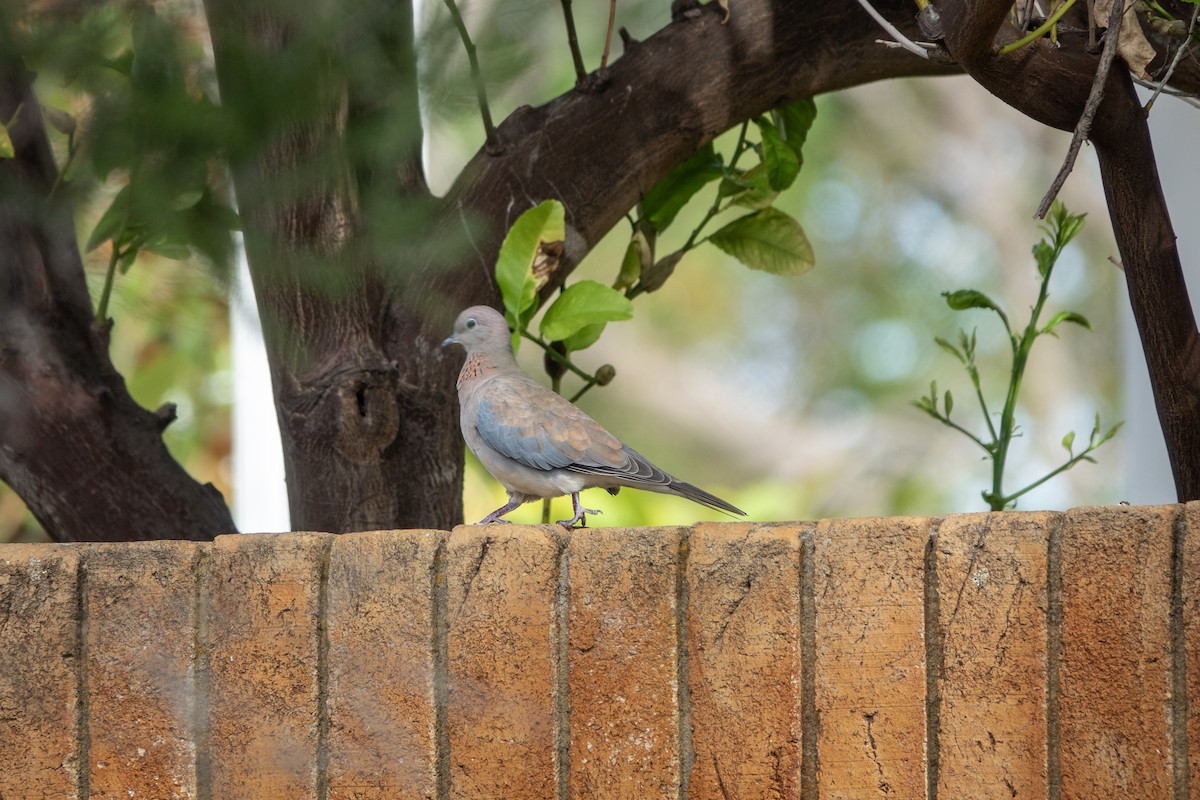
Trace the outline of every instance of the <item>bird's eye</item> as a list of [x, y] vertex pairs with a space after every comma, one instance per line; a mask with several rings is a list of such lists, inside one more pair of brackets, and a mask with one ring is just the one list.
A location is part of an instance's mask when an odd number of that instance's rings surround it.
[[476, 319], [468, 319], [465, 324], [466, 329], [472, 329], [476, 327], [477, 323]]

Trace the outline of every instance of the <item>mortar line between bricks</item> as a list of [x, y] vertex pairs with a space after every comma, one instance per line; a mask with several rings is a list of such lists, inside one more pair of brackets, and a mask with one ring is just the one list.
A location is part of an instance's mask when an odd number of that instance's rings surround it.
[[926, 544], [924, 570], [924, 623], [926, 692], [925, 703], [926, 761], [926, 797], [930, 800], [937, 800], [940, 763], [940, 718], [941, 702], [940, 687], [943, 663], [943, 645], [940, 627], [940, 610], [939, 577], [937, 569], [940, 520], [933, 520]]
[[1048, 800], [1060, 800], [1062, 785], [1061, 762], [1061, 722], [1060, 711], [1061, 689], [1061, 661], [1063, 653], [1062, 631], [1063, 615], [1062, 551], [1063, 515], [1058, 515], [1052, 520], [1049, 532], [1047, 556], [1047, 613], [1046, 694], [1046, 763]]
[[556, 586], [552, 672], [554, 730], [556, 800], [569, 800], [570, 752], [570, 713], [571, 705], [569, 675], [569, 601], [569, 546], [570, 534], [560, 539], [556, 559], [558, 579]]
[[688, 620], [689, 612], [689, 596], [687, 574], [690, 551], [690, 539], [691, 529], [685, 529], [680, 536], [676, 566], [676, 587], [677, 658], [679, 774], [679, 800], [688, 800], [690, 775], [694, 760], [694, 748], [692, 738], [690, 685], [689, 636]]
[[329, 693], [329, 640], [328, 621], [329, 599], [329, 582], [333, 537], [329, 537], [323, 544], [320, 563], [317, 602], [317, 631], [316, 654], [317, 692], [316, 800], [327, 800], [329, 789], [330, 698]]
[[1187, 690], [1187, 659], [1185, 629], [1183, 615], [1183, 592], [1185, 573], [1184, 550], [1187, 533], [1187, 518], [1181, 509], [1176, 509], [1172, 527], [1172, 565], [1170, 631], [1171, 671], [1171, 738], [1173, 790], [1173, 800], [1187, 800], [1190, 778], [1188, 727], [1189, 704]]
[[431, 746], [432, 747], [435, 796], [438, 800], [448, 800], [450, 793], [450, 744], [448, 726], [448, 590], [446, 570], [448, 539], [442, 538], [436, 549], [430, 574], [431, 608], [431, 637], [430, 648], [433, 659], [432, 680], [432, 700], [434, 708], [434, 717]]
[[195, 666], [192, 735], [195, 757], [195, 773], [197, 800], [212, 800], [211, 787], [211, 751], [210, 730], [211, 668], [209, 646], [209, 633], [211, 602], [209, 591], [211, 572], [211, 545], [204, 545], [199, 550], [193, 568], [194, 603], [193, 656]]
[[818, 800], [819, 789], [817, 780], [819, 719], [816, 704], [816, 624], [815, 591], [815, 526], [805, 526], [801, 534], [800, 571], [800, 663], [801, 681], [800, 692], [801, 714], [801, 764], [800, 787], [802, 800]]
[[78, 561], [75, 587], [76, 593], [76, 688], [75, 732], [78, 751], [77, 776], [77, 787], [80, 800], [90, 800], [90, 788], [91, 737], [90, 730], [90, 700], [88, 694], [88, 656], [89, 613], [87, 599], [87, 584], [88, 574], [85, 550]]

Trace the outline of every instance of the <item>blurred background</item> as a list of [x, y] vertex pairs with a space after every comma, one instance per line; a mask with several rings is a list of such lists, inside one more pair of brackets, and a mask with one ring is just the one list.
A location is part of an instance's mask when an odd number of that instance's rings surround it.
[[[609, 325], [599, 342], [575, 358], [588, 371], [610, 362], [618, 376], [609, 386], [591, 390], [579, 404], [615, 434], [667, 470], [740, 506], [755, 520], [949, 513], [987, 509], [979, 494], [990, 486], [990, 465], [972, 443], [909, 405], [934, 382], [956, 395], [955, 420], [979, 432], [984, 428], [962, 366], [933, 342], [977, 329], [983, 386], [993, 408], [1001, 406], [1010, 362], [1007, 339], [993, 314], [950, 311], [940, 293], [968, 287], [987, 292], [1021, 325], [1039, 289], [1030, 247], [1043, 235], [1032, 214], [1065, 155], [1070, 137], [1032, 122], [988, 95], [967, 77], [884, 82], [820, 98], [800, 178], [776, 203], [803, 224], [816, 252], [816, 269], [801, 277], [783, 278], [747, 269], [710, 245], [688, 253], [662, 291], [636, 298], [633, 320]], [[286, 496], [267, 371], [245, 264], [228, 274], [198, 259], [176, 262], [144, 253], [112, 289], [112, 357], [142, 406], [176, 402], [180, 417], [166, 432], [167, 445], [193, 476], [222, 490], [243, 532], [288, 530]], [[1086, 146], [1059, 199], [1088, 223], [1057, 265], [1044, 318], [1067, 308], [1091, 319], [1094, 331], [1066, 325], [1059, 338], [1039, 338], [1027, 371], [1006, 488], [1017, 489], [1067, 458], [1060, 442], [1069, 430], [1085, 441], [1098, 412], [1104, 427], [1125, 419], [1125, 428], [1086, 462], [1021, 498], [1020, 509], [1064, 509], [1078, 505], [1172, 502], [1174, 492], [1121, 275], [1093, 153]], [[464, 3], [498, 120], [520, 105], [545, 103], [575, 83], [558, 2]], [[443, 193], [484, 139], [465, 58], [442, 2], [420, 5], [426, 164], [432, 189]], [[1200, 265], [1195, 187], [1200, 179], [1200, 161], [1191, 155], [1199, 111], [1165, 96], [1157, 102], [1150, 120], [1185, 264]], [[680, 499], [625, 490], [617, 497], [591, 491], [583, 503], [604, 512], [592, 525], [680, 524], [723, 517]], [[463, 504], [470, 523], [505, 502], [500, 486], [469, 457]], [[571, 277], [613, 282], [628, 240], [629, 228], [621, 224]], [[618, 7], [617, 23], [641, 40], [670, 21], [668, 3], [628, 0]], [[15, 493], [0, 483], [0, 542], [44, 538]], [[583, 56], [590, 70], [600, 62], [608, 4], [575, 4]], [[197, 4], [162, 5], [191, 41], [198, 70], [212, 72], [202, 13]], [[41, 100], [86, 119], [91, 99], [79, 86], [47, 77], [38, 79]], [[81, 243], [122, 183], [119, 173], [99, 184], [77, 215]], [[679, 245], [712, 201], [703, 191], [682, 213], [659, 253]], [[96, 297], [110, 254], [100, 248], [85, 257]], [[536, 347], [525, 346], [519, 356], [528, 371], [547, 383]], [[528, 505], [509, 518], [520, 523], [541, 521], [541, 505]], [[120, 4], [113, 4], [112, 51], [121, 47]], [[569, 516], [569, 499], [559, 499], [551, 518]], [[567, 375], [564, 393], [579, 389]], [[717, 149], [734, 146], [728, 133]]]

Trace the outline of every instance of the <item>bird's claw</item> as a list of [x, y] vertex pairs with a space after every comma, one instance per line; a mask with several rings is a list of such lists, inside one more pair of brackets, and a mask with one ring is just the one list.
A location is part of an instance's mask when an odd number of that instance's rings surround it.
[[513, 524], [510, 520], [500, 518], [490, 515], [479, 521], [476, 525], [503, 524]]
[[602, 514], [602, 510], [580, 508], [572, 519], [568, 520], [560, 520], [556, 523], [570, 529], [576, 528], [576, 522], [580, 528], [587, 528], [586, 515], [591, 514], [597, 515]]

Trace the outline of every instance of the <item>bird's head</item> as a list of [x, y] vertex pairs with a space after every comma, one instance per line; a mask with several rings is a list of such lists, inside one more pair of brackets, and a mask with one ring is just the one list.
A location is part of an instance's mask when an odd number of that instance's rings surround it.
[[485, 306], [473, 306], [460, 313], [454, 325], [453, 334], [442, 342], [443, 347], [452, 344], [460, 344], [470, 354], [476, 352], [490, 350], [503, 350], [511, 353], [511, 342], [509, 329], [503, 315], [491, 307]]

